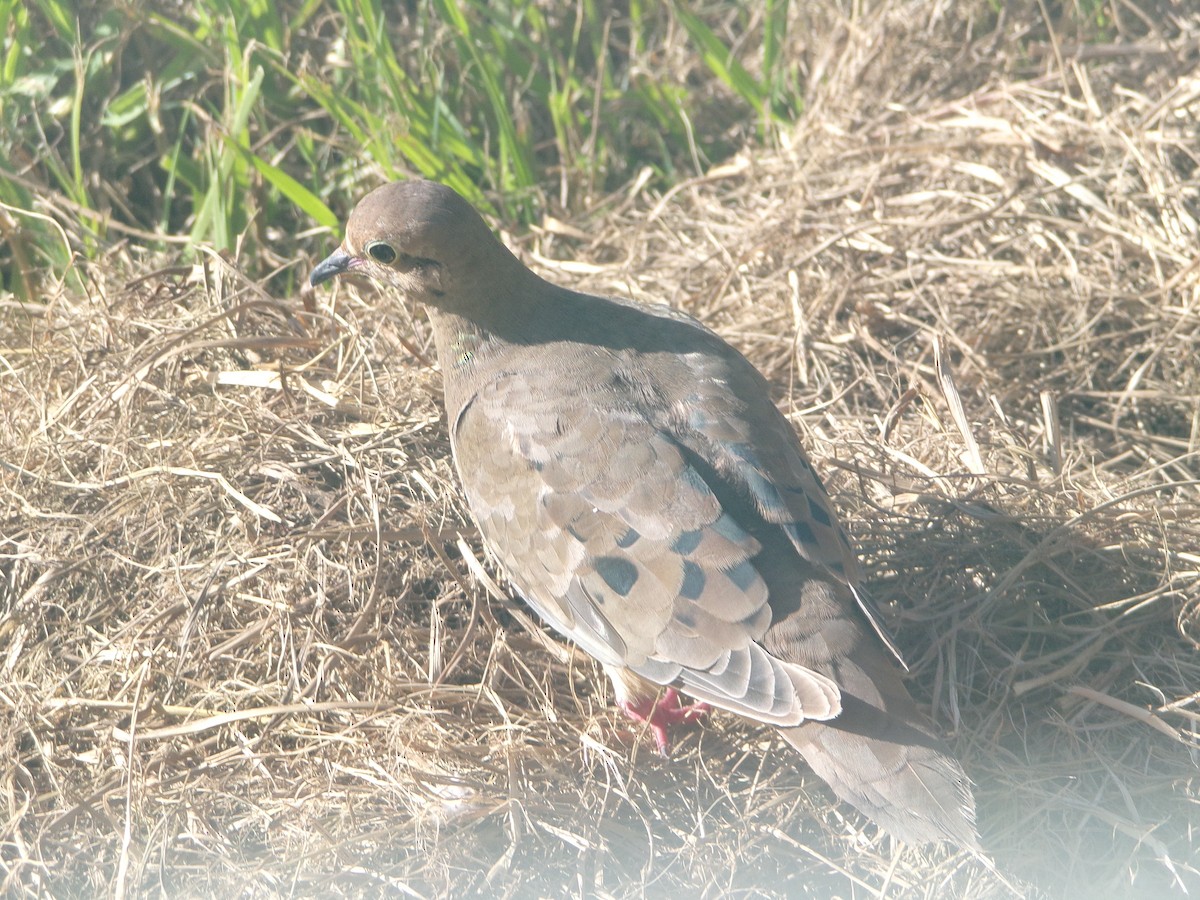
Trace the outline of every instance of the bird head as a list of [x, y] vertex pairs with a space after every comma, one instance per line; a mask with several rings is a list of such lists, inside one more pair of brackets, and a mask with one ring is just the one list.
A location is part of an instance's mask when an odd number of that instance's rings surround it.
[[495, 277], [520, 264], [492, 233], [477, 212], [453, 189], [431, 181], [407, 180], [381, 186], [364, 197], [351, 212], [342, 245], [313, 269], [309, 280], [313, 287], [344, 273], [352, 273], [398, 289], [412, 300], [453, 310], [457, 298], [479, 296], [478, 285], [470, 283], [488, 275]]

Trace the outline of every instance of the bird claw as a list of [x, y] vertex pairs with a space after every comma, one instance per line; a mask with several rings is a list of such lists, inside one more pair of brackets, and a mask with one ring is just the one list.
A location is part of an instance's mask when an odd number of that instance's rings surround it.
[[672, 725], [697, 721], [711, 709], [709, 704], [701, 702], [686, 704], [682, 703], [678, 691], [670, 686], [662, 695], [635, 702], [624, 702], [620, 704], [621, 708], [631, 719], [647, 725], [654, 739], [657, 750], [662, 756], [669, 756], [671, 745], [668, 729]]

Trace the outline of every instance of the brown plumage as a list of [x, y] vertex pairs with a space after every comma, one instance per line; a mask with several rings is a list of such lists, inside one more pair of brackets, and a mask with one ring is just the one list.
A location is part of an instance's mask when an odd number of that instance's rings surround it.
[[445, 401], [455, 462], [484, 541], [513, 584], [546, 621], [599, 660], [612, 677], [622, 706], [654, 723], [693, 716], [696, 710], [654, 709], [658, 686], [671, 686], [703, 702], [774, 726], [834, 791], [898, 837], [915, 842], [946, 840], [976, 848], [973, 795], [962, 769], [931, 730], [902, 683], [892, 648], [859, 592], [856, 560], [824, 489], [789, 425], [770, 400], [767, 382], [746, 359], [701, 324], [680, 312], [573, 292], [543, 281], [508, 251], [460, 195], [434, 182], [410, 181], [386, 185], [365, 196], [350, 216], [343, 245], [312, 272], [313, 285], [350, 271], [395, 288], [427, 307], [445, 383]]

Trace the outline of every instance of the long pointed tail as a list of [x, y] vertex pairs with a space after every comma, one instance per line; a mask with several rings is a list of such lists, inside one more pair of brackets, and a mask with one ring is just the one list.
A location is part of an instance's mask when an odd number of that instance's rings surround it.
[[904, 695], [889, 697], [889, 712], [844, 693], [842, 715], [829, 722], [809, 722], [794, 728], [779, 729], [785, 739], [802, 754], [815, 773], [829, 784], [838, 797], [852, 804], [894, 835], [909, 843], [949, 840], [967, 849], [980, 850], [975, 824], [975, 808], [970, 784], [961, 766], [925, 725], [923, 719], [897, 678], [895, 686]]

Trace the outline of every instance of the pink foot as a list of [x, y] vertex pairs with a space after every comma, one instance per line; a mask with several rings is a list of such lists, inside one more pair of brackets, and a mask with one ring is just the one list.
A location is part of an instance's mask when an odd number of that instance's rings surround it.
[[671, 744], [668, 732], [669, 726], [677, 724], [697, 721], [712, 708], [707, 703], [697, 702], [685, 705], [681, 701], [678, 691], [671, 686], [660, 696], [634, 702], [623, 702], [619, 704], [623, 711], [632, 719], [648, 726], [659, 752], [665, 756], [669, 755]]

